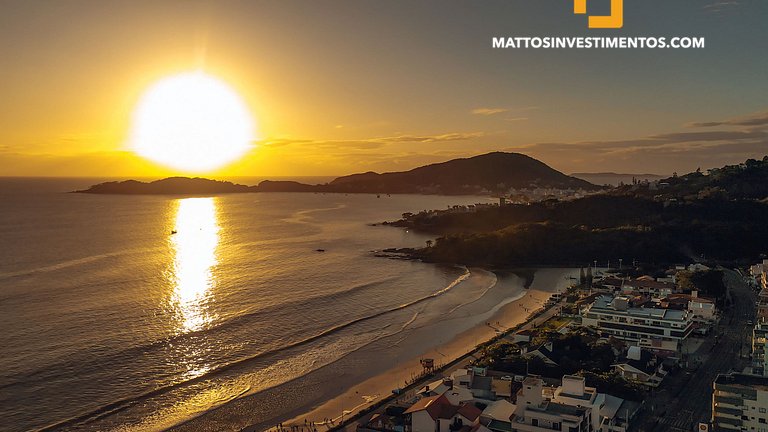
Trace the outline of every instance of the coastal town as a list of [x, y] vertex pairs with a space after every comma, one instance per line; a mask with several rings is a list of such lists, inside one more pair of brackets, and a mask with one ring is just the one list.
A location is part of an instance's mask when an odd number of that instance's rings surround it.
[[585, 268], [568, 289], [553, 294], [540, 310], [533, 311], [526, 322], [514, 328], [497, 329], [497, 336], [450, 364], [436, 365], [434, 359], [420, 359], [423, 373], [388, 396], [369, 403], [359, 412], [344, 411], [339, 417], [277, 426], [274, 430], [341, 430], [361, 432], [485, 432], [552, 431], [587, 432], [768, 430], [768, 259], [745, 269], [733, 270], [699, 264], [666, 268], [644, 268], [636, 264]]

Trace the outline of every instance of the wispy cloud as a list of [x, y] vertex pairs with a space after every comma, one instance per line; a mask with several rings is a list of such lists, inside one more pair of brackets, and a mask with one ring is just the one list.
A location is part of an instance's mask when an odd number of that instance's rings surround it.
[[707, 4], [702, 7], [703, 10], [709, 13], [715, 13], [715, 14], [728, 11], [736, 8], [741, 5], [741, 0], [717, 0]]
[[524, 107], [508, 108], [497, 107], [493, 108], [489, 107], [476, 108], [471, 110], [471, 114], [476, 115], [486, 116], [490, 116], [507, 113], [510, 114], [515, 114], [519, 115], [523, 113], [540, 109], [540, 106], [528, 106]]
[[317, 148], [338, 148], [361, 149], [370, 149], [379, 148], [390, 144], [407, 143], [433, 143], [457, 141], [465, 141], [486, 136], [486, 132], [454, 132], [448, 133], [428, 135], [406, 134], [381, 137], [375, 137], [352, 140], [322, 140], [300, 139], [269, 139], [255, 142], [255, 145], [269, 147], [282, 147], [295, 145], [304, 146], [309, 146]]
[[691, 123], [686, 126], [693, 127], [706, 127], [729, 126], [759, 126], [768, 125], [768, 111], [765, 111], [747, 116], [720, 121], [702, 122]]
[[566, 142], [547, 142], [518, 147], [517, 150], [540, 150], [545, 149], [551, 151], [590, 151], [608, 154], [609, 153], [668, 149], [678, 148], [683, 149], [693, 149], [713, 146], [712, 143], [722, 143], [726, 145], [736, 143], [762, 144], [768, 142], [768, 131], [712, 131], [708, 132], [674, 133], [660, 134], [635, 139], [596, 141]]
[[472, 114], [476, 115], [489, 116], [508, 112], [510, 110], [506, 108], [476, 108], [471, 111]]

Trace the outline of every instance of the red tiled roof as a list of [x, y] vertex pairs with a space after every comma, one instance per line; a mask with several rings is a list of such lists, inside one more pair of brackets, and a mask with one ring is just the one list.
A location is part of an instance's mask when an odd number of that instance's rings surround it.
[[456, 413], [459, 408], [451, 404], [449, 400], [444, 395], [440, 395], [421, 399], [404, 412], [407, 414], [424, 410], [429, 414], [432, 419], [451, 419]]
[[461, 415], [465, 418], [473, 422], [482, 414], [482, 411], [471, 403], [466, 403], [460, 406], [456, 406], [451, 403], [444, 394], [443, 395], [424, 398], [417, 402], [405, 411], [406, 414], [422, 411], [426, 411], [433, 420], [442, 419], [451, 419], [457, 414]]

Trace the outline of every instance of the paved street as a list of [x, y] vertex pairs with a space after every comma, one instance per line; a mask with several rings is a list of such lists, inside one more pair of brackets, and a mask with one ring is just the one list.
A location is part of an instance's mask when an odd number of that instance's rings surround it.
[[680, 431], [693, 431], [698, 422], [709, 422], [711, 414], [711, 401], [712, 383], [717, 374], [733, 370], [742, 371], [748, 364], [748, 358], [751, 335], [751, 327], [746, 323], [754, 319], [756, 297], [737, 272], [726, 270], [726, 280], [734, 306], [726, 310], [720, 323], [716, 330], [717, 338], [710, 337], [700, 348], [695, 355], [704, 354], [702, 364], [693, 372], [679, 372], [663, 383], [661, 388], [647, 400], [647, 409], [636, 421], [632, 430], [645, 432]]

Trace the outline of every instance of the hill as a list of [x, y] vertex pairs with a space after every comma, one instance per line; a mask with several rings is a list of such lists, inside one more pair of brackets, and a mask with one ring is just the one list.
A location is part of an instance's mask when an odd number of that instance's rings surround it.
[[469, 158], [457, 159], [416, 168], [409, 171], [379, 174], [372, 172], [341, 177], [334, 180], [329, 185], [334, 191], [347, 192], [392, 193], [471, 194], [487, 192], [502, 192], [512, 188], [535, 188], [576, 189], [595, 190], [599, 188], [586, 181], [568, 176], [531, 157], [516, 153], [495, 152]]
[[340, 177], [327, 184], [311, 185], [288, 181], [264, 181], [255, 186], [248, 186], [199, 178], [174, 177], [148, 183], [132, 180], [121, 182], [111, 182], [95, 185], [86, 190], [75, 192], [101, 194], [204, 194], [258, 192], [307, 192], [342, 193], [397, 193], [454, 195], [467, 194], [486, 194], [506, 191], [510, 188], [537, 188], [598, 190], [597, 186], [583, 180], [568, 176], [537, 160], [521, 154], [497, 152], [464, 159], [458, 159], [416, 168], [409, 171], [379, 174], [371, 172]]

